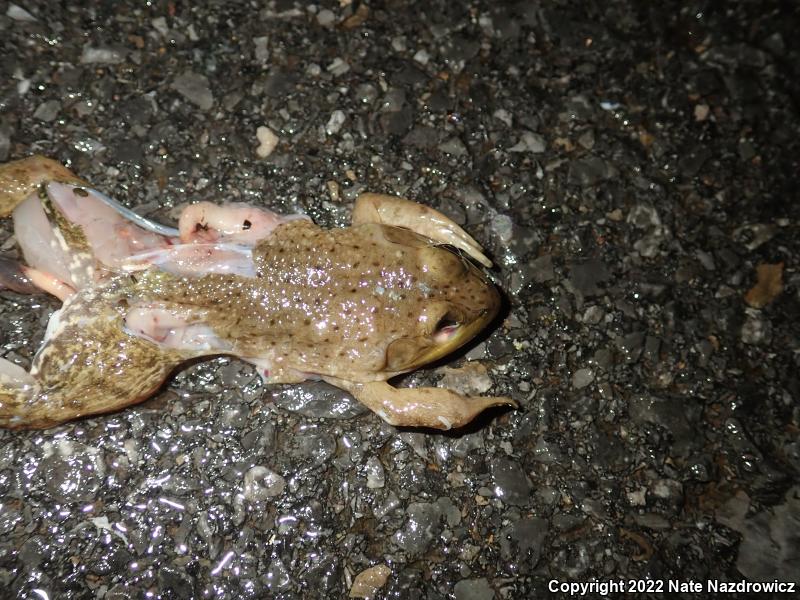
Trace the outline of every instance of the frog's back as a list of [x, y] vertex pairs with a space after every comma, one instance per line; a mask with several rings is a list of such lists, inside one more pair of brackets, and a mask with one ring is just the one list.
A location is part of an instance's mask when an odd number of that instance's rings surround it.
[[[430, 292], [419, 285], [417, 259], [412, 244], [398, 243], [396, 228], [374, 224], [366, 224], [349, 228], [324, 230], [308, 222], [296, 222], [281, 226], [272, 237], [259, 244], [255, 249], [259, 306], [254, 312], [261, 314], [264, 334], [282, 348], [283, 360], [294, 362], [306, 370], [334, 376], [361, 374], [366, 379], [384, 369], [387, 345], [394, 339], [408, 335]], [[415, 234], [407, 232], [413, 242], [422, 245], [428, 242]]]

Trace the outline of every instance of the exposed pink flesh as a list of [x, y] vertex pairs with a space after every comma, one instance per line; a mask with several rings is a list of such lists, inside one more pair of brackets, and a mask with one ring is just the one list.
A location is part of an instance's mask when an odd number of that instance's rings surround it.
[[50, 273], [28, 267], [23, 267], [23, 271], [34, 285], [40, 289], [56, 297], [63, 302], [75, 293], [76, 289]]
[[154, 304], [134, 305], [128, 312], [125, 319], [125, 329], [131, 334], [151, 341], [164, 348], [192, 351], [199, 356], [205, 354], [223, 353], [231, 350], [231, 345], [226, 341], [218, 337], [214, 331], [202, 322], [197, 322], [197, 315], [190, 308], [166, 306]]
[[32, 194], [18, 206], [13, 213], [15, 237], [22, 250], [26, 263], [37, 270], [47, 273], [62, 281], [78, 284], [73, 278], [69, 265], [71, 257], [63, 244], [56, 238], [51, 225], [45, 213], [40, 200], [36, 194]]
[[180, 240], [184, 243], [209, 243], [223, 241], [254, 245], [257, 241], [266, 237], [278, 226], [287, 221], [306, 217], [299, 215], [282, 216], [272, 212], [240, 203], [233, 203], [218, 205], [207, 202], [201, 202], [189, 206], [184, 209], [179, 219]]
[[437, 344], [441, 344], [447, 342], [454, 335], [458, 328], [458, 325], [449, 325], [442, 328], [434, 334], [433, 339]]
[[[168, 247], [171, 243], [169, 238], [146, 230], [128, 220], [112, 207], [92, 195], [91, 191], [71, 185], [56, 183], [49, 183], [48, 190], [50, 197], [67, 220], [81, 228], [89, 243], [95, 258], [103, 264], [111, 268], [117, 267], [131, 255], [153, 249]], [[81, 189], [80, 195], [75, 193], [75, 189]]]

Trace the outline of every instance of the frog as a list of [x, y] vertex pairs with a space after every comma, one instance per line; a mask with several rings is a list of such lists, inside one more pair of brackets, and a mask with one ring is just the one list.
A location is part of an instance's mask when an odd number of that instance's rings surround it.
[[489, 407], [517, 405], [507, 396], [470, 396], [442, 387], [395, 387], [389, 380], [440, 360], [468, 343], [496, 319], [502, 298], [483, 268], [493, 266], [478, 242], [453, 220], [427, 205], [398, 196], [365, 192], [355, 199], [349, 227], [323, 229], [305, 215], [280, 215], [261, 207], [235, 202], [194, 202], [181, 209], [176, 228], [147, 219], [99, 191], [56, 160], [36, 155], [0, 165], [0, 217], [11, 217], [24, 262], [0, 258], [0, 285], [20, 293], [50, 293], [63, 303], [50, 317], [42, 343], [28, 370], [6, 358], [0, 358], [0, 426], [11, 429], [49, 428], [78, 418], [120, 410], [148, 399], [184, 364], [226, 355], [250, 363], [267, 384], [294, 384], [319, 379], [346, 391], [391, 426], [446, 430], [464, 427]]

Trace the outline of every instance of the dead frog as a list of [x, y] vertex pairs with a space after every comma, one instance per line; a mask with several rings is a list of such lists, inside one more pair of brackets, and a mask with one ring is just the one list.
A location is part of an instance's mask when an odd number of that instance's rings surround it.
[[215, 205], [204, 201], [184, 208], [176, 230], [147, 220], [90, 187], [59, 163], [37, 155], [0, 166], [0, 216], [13, 215], [15, 234], [28, 266], [0, 259], [0, 284], [20, 292], [49, 291], [64, 302], [52, 316], [29, 373], [17, 365], [0, 358], [0, 427], [43, 429], [82, 416], [115, 410], [147, 399], [182, 362], [200, 357], [230, 355], [254, 364], [266, 383], [292, 383], [318, 378], [346, 390], [390, 424], [447, 429], [464, 425], [489, 406], [515, 404], [507, 397], [466, 397], [444, 388], [395, 389], [386, 380], [436, 360], [469, 341], [496, 315], [500, 301], [497, 290], [474, 264], [441, 244], [451, 245], [484, 265], [491, 265], [476, 242], [449, 218], [426, 206], [393, 196], [362, 194], [356, 201], [350, 228], [323, 230], [303, 216], [282, 216], [244, 204]]

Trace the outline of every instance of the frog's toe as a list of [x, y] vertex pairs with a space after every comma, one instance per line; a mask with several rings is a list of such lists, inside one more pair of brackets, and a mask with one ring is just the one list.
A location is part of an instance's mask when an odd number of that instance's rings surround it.
[[462, 250], [483, 265], [491, 267], [492, 263], [484, 254], [480, 244], [451, 219], [432, 208], [400, 197], [380, 194], [364, 193], [357, 198], [352, 215], [353, 226], [364, 223], [376, 223], [406, 228], [441, 243], [451, 245]]
[[36, 294], [42, 291], [52, 294], [63, 302], [75, 292], [74, 288], [65, 283], [55, 276], [49, 273], [23, 265], [17, 261], [0, 256], [0, 289], [5, 288], [21, 294]]
[[8, 289], [21, 294], [36, 294], [41, 290], [34, 284], [25, 272], [23, 265], [17, 261], [4, 257], [0, 257], [0, 288]]
[[508, 406], [517, 407], [516, 402], [507, 397], [473, 397], [463, 396], [451, 390], [443, 388], [395, 388], [384, 382], [376, 382], [361, 384], [344, 384], [338, 380], [330, 382], [349, 391], [359, 400], [388, 423], [396, 426], [421, 427], [446, 430], [465, 426], [486, 409], [495, 406]]

